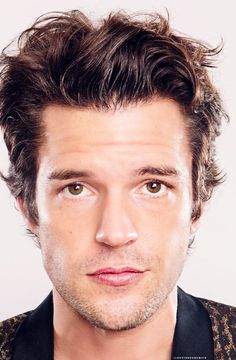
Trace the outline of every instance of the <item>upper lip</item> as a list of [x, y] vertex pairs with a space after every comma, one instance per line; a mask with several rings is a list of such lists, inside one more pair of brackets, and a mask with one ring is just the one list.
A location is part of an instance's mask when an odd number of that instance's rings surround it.
[[145, 271], [137, 268], [129, 267], [113, 268], [115, 267], [106, 267], [104, 268], [99, 269], [94, 272], [87, 274], [90, 275], [96, 275], [110, 273], [117, 274], [125, 272], [131, 272], [140, 273]]

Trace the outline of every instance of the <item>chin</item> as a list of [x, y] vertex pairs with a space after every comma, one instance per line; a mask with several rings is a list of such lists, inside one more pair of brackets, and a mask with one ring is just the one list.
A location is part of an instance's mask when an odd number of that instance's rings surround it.
[[148, 320], [152, 318], [152, 317], [161, 306], [165, 299], [164, 297], [156, 294], [150, 293], [145, 296], [131, 297], [133, 296], [126, 296], [107, 300], [103, 299], [96, 302], [94, 298], [92, 303], [90, 299], [67, 299], [67, 301], [76, 313], [89, 324], [97, 328], [109, 331], [124, 331], [136, 328], [144, 324]]

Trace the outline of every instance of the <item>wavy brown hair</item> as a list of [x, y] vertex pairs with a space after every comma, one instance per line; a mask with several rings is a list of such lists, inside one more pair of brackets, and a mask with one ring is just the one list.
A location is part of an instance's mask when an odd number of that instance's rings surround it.
[[215, 138], [219, 135], [222, 119], [227, 117], [219, 95], [209, 78], [208, 69], [213, 67], [214, 57], [219, 53], [219, 48], [212, 48], [204, 43], [174, 32], [169, 25], [169, 20], [159, 14], [149, 15], [140, 19], [123, 13], [113, 13], [96, 25], [78, 10], [61, 13], [47, 14], [36, 21], [33, 26], [22, 33], [18, 40], [18, 50], [13, 54], [8, 47], [1, 54], [0, 107], [0, 124], [4, 132], [4, 138], [8, 149], [10, 161], [9, 173], [4, 178], [14, 197], [21, 197], [24, 201], [29, 219], [37, 223], [38, 218], [35, 197], [38, 149], [43, 139], [43, 131], [41, 118], [43, 109], [50, 104], [61, 104], [80, 108], [111, 109], [157, 98], [168, 98], [177, 102], [186, 116], [186, 124], [193, 157], [192, 164], [193, 200], [192, 220], [198, 219], [201, 213], [201, 204], [210, 198], [213, 190], [223, 179], [215, 158]]

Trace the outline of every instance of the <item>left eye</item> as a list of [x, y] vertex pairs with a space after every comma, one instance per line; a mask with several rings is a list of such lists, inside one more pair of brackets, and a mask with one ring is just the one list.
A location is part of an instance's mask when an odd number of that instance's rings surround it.
[[154, 196], [155, 194], [159, 196], [166, 194], [167, 190], [168, 192], [168, 187], [162, 183], [156, 180], [151, 180], [153, 181], [150, 181], [144, 185], [143, 190], [144, 193], [149, 195], [153, 194]]

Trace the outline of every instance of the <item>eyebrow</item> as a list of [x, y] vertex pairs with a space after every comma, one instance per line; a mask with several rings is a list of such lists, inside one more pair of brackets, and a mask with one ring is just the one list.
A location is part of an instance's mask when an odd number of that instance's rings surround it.
[[86, 171], [67, 170], [66, 170], [56, 170], [52, 172], [48, 177], [49, 180], [68, 180], [74, 178], [92, 177], [94, 175], [92, 172]]
[[[164, 176], [181, 177], [183, 176], [181, 172], [176, 169], [172, 167], [167, 167], [163, 166], [159, 167], [147, 166], [146, 167], [142, 167], [133, 171], [132, 170], [132, 175], [135, 176], [143, 176], [147, 174], [153, 175]], [[49, 180], [68, 180], [70, 179], [77, 178], [94, 177], [95, 175], [93, 172], [89, 171], [81, 171], [71, 170], [61, 169], [63, 170], [58, 170], [52, 171], [52, 172], [48, 177]]]
[[134, 175], [142, 176], [148, 174], [162, 176], [163, 176], [182, 177], [182, 173], [173, 167], [162, 166], [158, 167], [148, 166], [147, 167], [143, 167], [134, 171]]

